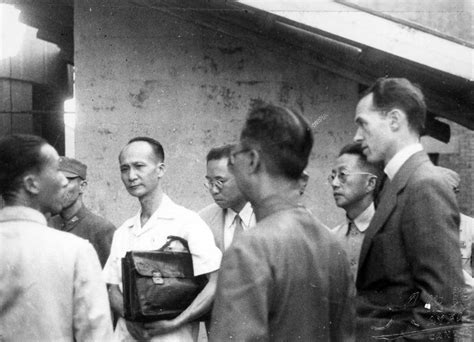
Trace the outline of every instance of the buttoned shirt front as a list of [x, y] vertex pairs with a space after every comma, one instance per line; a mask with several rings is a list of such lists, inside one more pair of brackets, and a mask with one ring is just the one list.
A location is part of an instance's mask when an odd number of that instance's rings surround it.
[[356, 280], [360, 253], [365, 233], [375, 213], [374, 203], [371, 203], [360, 215], [353, 220], [351, 226], [351, 222], [347, 217], [347, 222], [335, 227], [332, 231], [342, 245], [348, 257], [354, 281]]
[[384, 173], [387, 175], [390, 180], [393, 180], [396, 174], [407, 160], [414, 154], [423, 150], [423, 146], [419, 143], [417, 143], [405, 147], [396, 153], [390, 160], [387, 164], [384, 169]]
[[[219, 269], [222, 253], [216, 246], [211, 230], [199, 216], [198, 214], [174, 203], [167, 195], [163, 195], [162, 201], [159, 207], [142, 227], [140, 219], [141, 213], [140, 211], [117, 229], [114, 235], [110, 255], [104, 268], [103, 275], [106, 283], [118, 285], [121, 291], [122, 287], [121, 260], [125, 255], [127, 251], [136, 250], [156, 250], [166, 243], [167, 237], [171, 235], [181, 237], [187, 240], [192, 257], [195, 276], [210, 273]], [[183, 326], [176, 330], [166, 335], [155, 336], [151, 341], [196, 341], [199, 327], [198, 321]], [[125, 319], [119, 318], [114, 335], [117, 341], [135, 341], [127, 331]]]
[[[236, 222], [235, 217], [236, 219], [237, 213], [230, 208], [226, 209], [224, 221], [224, 245], [226, 250], [229, 247], [234, 237]], [[241, 218], [243, 230], [245, 231], [256, 225], [256, 222], [254, 213], [250, 203], [248, 201], [246, 204], [238, 214]]]

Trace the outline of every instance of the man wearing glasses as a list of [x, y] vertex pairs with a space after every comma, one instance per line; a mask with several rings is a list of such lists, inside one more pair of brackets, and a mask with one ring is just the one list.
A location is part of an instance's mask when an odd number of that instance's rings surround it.
[[352, 143], [343, 147], [340, 152], [334, 168], [328, 178], [328, 181], [332, 188], [336, 205], [346, 211], [346, 221], [332, 230], [345, 249], [351, 268], [351, 272], [355, 281], [357, 274], [358, 262], [361, 248], [365, 232], [369, 225], [375, 212], [374, 203], [374, 197], [378, 184], [377, 180], [380, 179], [381, 169], [374, 164], [369, 163], [363, 153], [361, 145], [356, 143]]
[[228, 168], [229, 157], [234, 145], [226, 145], [211, 149], [207, 155], [207, 169], [205, 186], [209, 191], [215, 202], [201, 210], [199, 214], [209, 226], [213, 232], [217, 247], [223, 252], [229, 247], [234, 237], [236, 237], [244, 231], [249, 229], [255, 225], [255, 216], [252, 208], [250, 204], [245, 198], [237, 186], [234, 177]]
[[313, 144], [313, 135], [310, 125], [301, 115], [282, 107], [269, 105], [252, 109], [248, 116], [240, 137], [240, 142], [230, 156], [229, 166], [242, 193], [251, 203], [256, 215], [257, 225], [234, 241], [224, 254], [223, 263], [219, 273], [216, 298], [213, 310], [210, 341], [351, 341], [353, 324], [352, 295], [353, 286], [348, 263], [340, 246], [333, 235], [303, 206], [299, 205], [302, 174], [307, 165]]

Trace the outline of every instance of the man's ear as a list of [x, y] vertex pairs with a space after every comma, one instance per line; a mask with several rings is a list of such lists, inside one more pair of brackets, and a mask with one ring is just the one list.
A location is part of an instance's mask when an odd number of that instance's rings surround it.
[[406, 120], [406, 116], [404, 112], [397, 108], [394, 108], [388, 112], [387, 117], [389, 121], [389, 125], [391, 130], [393, 131], [397, 131], [399, 130], [401, 126], [403, 121]]
[[32, 194], [33, 194], [37, 195], [40, 191], [40, 189], [38, 180], [37, 175], [29, 173], [31, 174], [26, 174], [23, 178], [23, 185], [26, 191]]
[[157, 166], [158, 170], [158, 177], [161, 178], [163, 177], [166, 171], [166, 165], [163, 163], [161, 163]]
[[367, 182], [367, 184], [366, 189], [367, 193], [372, 192], [375, 190], [376, 186], [377, 177], [373, 176], [370, 176]]
[[258, 150], [251, 149], [248, 154], [249, 158], [248, 167], [249, 174], [256, 173], [262, 165], [262, 159], [261, 155]]
[[88, 183], [87, 180], [81, 180], [79, 187], [80, 193], [81, 194], [85, 191], [85, 187], [86, 188]]

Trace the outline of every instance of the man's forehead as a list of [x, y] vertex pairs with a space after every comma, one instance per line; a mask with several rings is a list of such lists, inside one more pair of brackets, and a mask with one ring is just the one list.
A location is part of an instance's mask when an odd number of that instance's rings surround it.
[[158, 159], [155, 155], [151, 146], [146, 142], [141, 141], [137, 141], [129, 144], [123, 147], [122, 151], [120, 152], [119, 159], [121, 162], [125, 159], [130, 160], [155, 161]]
[[358, 166], [358, 163], [360, 159], [360, 156], [355, 154], [344, 153], [336, 159], [336, 168], [349, 168]]

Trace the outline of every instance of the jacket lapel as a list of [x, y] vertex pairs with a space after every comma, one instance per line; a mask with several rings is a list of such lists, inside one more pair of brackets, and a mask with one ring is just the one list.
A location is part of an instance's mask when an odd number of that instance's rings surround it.
[[410, 177], [417, 168], [422, 164], [429, 161], [429, 159], [425, 152], [421, 151], [416, 153], [407, 160], [396, 174], [392, 181], [386, 181], [380, 199], [379, 203], [373, 218], [366, 232], [362, 246], [359, 261], [359, 270], [361, 269], [371, 245], [373, 238], [384, 225], [395, 208], [397, 204], [397, 197], [405, 187]]

